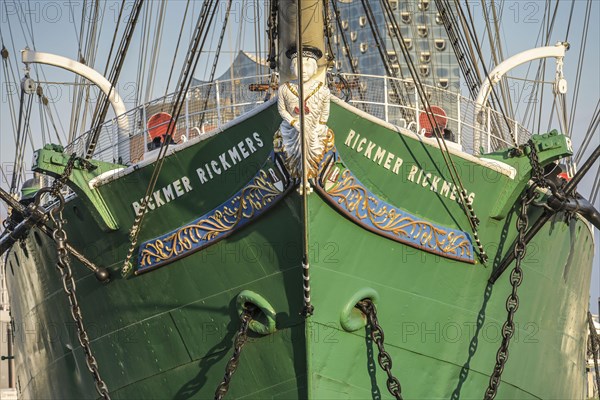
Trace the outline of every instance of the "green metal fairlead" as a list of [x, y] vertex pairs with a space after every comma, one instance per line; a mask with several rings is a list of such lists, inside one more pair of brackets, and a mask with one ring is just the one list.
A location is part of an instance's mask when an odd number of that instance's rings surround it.
[[[107, 163], [103, 161], [76, 159], [72, 174], [68, 177], [67, 184], [82, 200], [91, 211], [94, 218], [101, 228], [105, 231], [113, 231], [118, 229], [118, 225], [115, 219], [98, 190], [90, 187], [90, 181], [95, 178], [109, 171], [125, 168], [123, 165]], [[64, 148], [59, 145], [49, 144], [34, 153], [33, 171], [41, 173], [57, 178], [61, 176], [69, 160], [70, 156], [64, 152]]]
[[[486, 154], [481, 157], [488, 159], [494, 159], [510, 165], [516, 169], [516, 175], [511, 184], [506, 185], [503, 190], [490, 214], [492, 218], [500, 220], [506, 217], [511, 208], [517, 200], [527, 184], [531, 176], [532, 168], [528, 155], [530, 151], [529, 145], [523, 145], [518, 150], [512, 149], [505, 150]], [[571, 139], [555, 130], [553, 130], [545, 134], [537, 135], [532, 135], [531, 139], [537, 152], [539, 163], [542, 168], [552, 162], [573, 154]]]

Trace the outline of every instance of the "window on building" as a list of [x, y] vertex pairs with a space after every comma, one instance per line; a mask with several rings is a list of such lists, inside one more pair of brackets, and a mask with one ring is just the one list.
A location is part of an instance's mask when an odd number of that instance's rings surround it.
[[443, 24], [443, 20], [441, 15], [438, 11], [438, 13], [436, 13], [436, 18], [435, 20], [438, 25], [442, 25]]
[[430, 63], [431, 59], [431, 55], [430, 52], [421, 52], [420, 55], [420, 62], [424, 64], [426, 64]]
[[406, 24], [410, 24], [412, 20], [411, 13], [409, 12], [402, 12], [401, 14], [401, 18], [402, 22]]
[[423, 38], [427, 37], [428, 33], [428, 31], [427, 26], [423, 25], [419, 25], [417, 28], [418, 35]]
[[396, 33], [393, 25], [391, 24], [388, 25], [388, 30], [390, 37], [394, 38], [395, 36], [396, 38]]
[[445, 39], [436, 39], [434, 42], [435, 47], [438, 51], [442, 51], [445, 50], [446, 46], [446, 44]]
[[393, 63], [397, 62], [398, 58], [397, 54], [393, 51], [387, 51], [387, 56], [389, 61]]

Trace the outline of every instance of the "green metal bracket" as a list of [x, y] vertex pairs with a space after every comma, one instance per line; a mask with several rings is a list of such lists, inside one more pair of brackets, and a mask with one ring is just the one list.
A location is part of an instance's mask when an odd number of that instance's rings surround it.
[[[522, 152], [517, 155], [514, 149], [505, 150], [500, 152], [485, 154], [485, 158], [495, 159], [510, 165], [516, 169], [517, 173], [514, 180], [505, 185], [496, 203], [492, 209], [491, 217], [498, 220], [505, 218], [513, 205], [526, 186], [531, 176], [531, 164], [528, 155], [530, 151], [529, 146], [521, 146]], [[544, 167], [550, 163], [573, 154], [571, 139], [555, 130], [552, 131], [545, 134], [537, 135], [533, 135], [531, 139], [537, 151], [539, 161], [541, 166]]]
[[[95, 220], [104, 231], [111, 231], [119, 229], [116, 221], [98, 190], [90, 188], [89, 182], [94, 178], [106, 172], [125, 167], [121, 165], [92, 160], [86, 160], [76, 159], [73, 171], [67, 182], [67, 184], [82, 200], [91, 212]], [[50, 176], [57, 177], [61, 176], [68, 162], [70, 156], [64, 153], [64, 147], [57, 145], [50, 144], [35, 152], [34, 159], [33, 171], [42, 173]]]

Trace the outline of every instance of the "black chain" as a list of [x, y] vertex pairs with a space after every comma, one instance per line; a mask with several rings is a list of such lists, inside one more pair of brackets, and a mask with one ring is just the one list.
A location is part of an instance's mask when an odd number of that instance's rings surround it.
[[539, 185], [544, 185], [545, 180], [544, 176], [544, 172], [539, 160], [536, 149], [534, 141], [529, 139], [528, 144], [529, 150], [528, 157], [530, 158], [530, 162], [532, 169], [532, 180]]
[[600, 372], [598, 362], [598, 338], [596, 330], [594, 326], [593, 320], [591, 312], [588, 311], [589, 338], [591, 346], [591, 351], [594, 364], [597, 393], [600, 399]]
[[89, 337], [83, 323], [83, 319], [76, 295], [76, 285], [73, 277], [68, 254], [67, 243], [67, 235], [64, 229], [64, 219], [62, 213], [64, 208], [65, 200], [61, 193], [62, 186], [64, 187], [74, 168], [77, 157], [74, 153], [69, 159], [61, 176], [55, 179], [50, 189], [42, 190], [38, 193], [38, 200], [43, 193], [48, 192], [59, 201], [50, 211], [50, 218], [53, 222], [55, 226], [52, 235], [57, 247], [57, 268], [61, 274], [63, 286], [64, 290], [68, 297], [72, 317], [76, 325], [78, 334], [78, 340], [85, 354], [87, 367], [93, 377], [96, 389], [98, 393], [103, 399], [110, 400], [108, 388], [100, 375], [96, 359], [93, 354], [90, 345]]
[[70, 309], [72, 317], [77, 326], [78, 338], [80, 344], [85, 354], [87, 366], [94, 379], [96, 389], [102, 398], [109, 400], [110, 398], [106, 383], [101, 378], [96, 360], [91, 350], [89, 337], [83, 323], [83, 319], [76, 295], [76, 287], [71, 268], [66, 243], [67, 239], [67, 235], [64, 229], [64, 221], [62, 213], [64, 206], [64, 199], [60, 192], [59, 188], [57, 193], [53, 193], [57, 198], [59, 202], [50, 210], [50, 217], [54, 224], [55, 228], [52, 235], [57, 247], [57, 268], [61, 274], [64, 291], [67, 295], [70, 305]]
[[65, 186], [67, 181], [71, 174], [75, 166], [75, 162], [78, 157], [74, 154], [72, 154], [69, 159], [61, 176], [54, 180], [52, 185], [50, 191], [55, 197], [59, 198], [60, 191], [64, 185]]
[[215, 400], [222, 400], [228, 391], [232, 376], [237, 370], [242, 349], [248, 339], [247, 335], [250, 321], [252, 320], [256, 307], [248, 303], [240, 316], [241, 322], [240, 328], [236, 333], [234, 340], [234, 350], [233, 354], [227, 363], [223, 379], [218, 386], [215, 393]]
[[530, 150], [528, 154], [532, 168], [532, 175], [533, 185], [527, 190], [524, 193], [521, 200], [521, 206], [516, 225], [517, 227], [518, 237], [514, 247], [514, 252], [515, 266], [511, 272], [510, 277], [510, 282], [512, 286], [512, 290], [506, 301], [507, 319], [503, 325], [502, 330], [502, 341], [496, 355], [496, 363], [484, 396], [484, 400], [491, 400], [496, 397], [502, 374], [509, 355], [508, 349], [510, 341], [513, 336], [515, 331], [514, 316], [519, 306], [519, 299], [517, 291], [523, 280], [523, 272], [521, 265], [526, 253], [526, 244], [525, 236], [527, 232], [529, 223], [528, 210], [530, 205], [536, 197], [536, 188], [540, 186], [545, 186], [543, 170], [539, 162], [534, 142], [530, 140], [528, 144]]
[[384, 344], [384, 333], [378, 321], [376, 308], [371, 299], [365, 299], [358, 302], [357, 306], [367, 317], [371, 332], [370, 333], [372, 339], [376, 344], [379, 351], [378, 358], [378, 362], [380, 366], [386, 373], [388, 377], [386, 384], [389, 391], [397, 400], [402, 400], [401, 389], [401, 385], [398, 379], [391, 373], [392, 365], [392, 360], [390, 355], [385, 351]]

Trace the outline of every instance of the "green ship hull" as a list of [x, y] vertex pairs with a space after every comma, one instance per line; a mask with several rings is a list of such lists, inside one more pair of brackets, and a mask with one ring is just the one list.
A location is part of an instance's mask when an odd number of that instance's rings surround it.
[[[479, 234], [490, 259], [482, 264], [476, 248], [454, 249], [433, 233], [433, 228], [457, 230], [472, 242], [469, 223], [457, 200], [437, 144], [373, 119], [338, 101], [333, 102], [328, 126], [334, 131], [337, 156], [360, 183], [353, 196], [327, 197], [328, 190], [308, 195], [308, 226], [303, 223], [301, 198], [293, 187], [242, 228], [232, 228], [223, 238], [181, 254], [164, 254], [164, 260], [145, 271], [137, 258], [137, 274], [121, 278], [121, 268], [130, 243], [128, 233], [154, 167], [150, 161], [100, 178], [96, 189], [89, 189], [89, 173], [78, 171], [69, 186], [78, 194], [68, 201], [64, 212], [69, 243], [94, 262], [111, 270], [112, 282], [103, 285], [77, 261], [73, 261], [79, 302], [94, 353], [112, 398], [212, 398], [232, 354], [234, 333], [239, 329], [238, 295], [244, 291], [254, 301], [260, 296], [273, 311], [274, 333], [251, 332], [229, 389], [228, 398], [387, 398], [386, 375], [377, 365], [377, 346], [368, 338], [364, 317], [353, 306], [364, 297], [374, 299], [386, 344], [405, 398], [483, 398], [501, 341], [501, 328], [506, 318], [505, 301], [511, 290], [507, 271], [493, 286], [487, 280], [510, 250], [517, 235], [515, 226], [520, 197], [532, 172], [527, 156], [511, 157], [504, 151], [476, 158], [454, 150], [453, 157], [480, 221]], [[520, 304], [515, 319], [517, 327], [497, 398], [582, 398], [584, 396], [586, 314], [594, 241], [588, 224], [578, 217], [558, 214], [533, 238], [523, 263], [524, 279], [519, 291]], [[7, 277], [15, 326], [16, 372], [21, 398], [97, 398], [97, 394], [82, 351], [56, 266], [56, 249], [52, 240], [35, 227], [7, 256]], [[281, 123], [275, 104], [269, 103], [208, 139], [185, 144], [166, 158], [138, 243], [151, 243], [169, 232], [175, 232], [227, 202], [246, 187], [271, 155], [273, 136]], [[360, 200], [357, 193], [384, 203], [406, 212], [409, 226], [428, 226], [431, 230], [374, 229], [372, 219], [344, 214], [342, 206]], [[544, 165], [568, 154], [568, 141], [559, 135], [538, 136], [540, 162]], [[303, 239], [307, 233], [314, 314], [303, 318]], [[39, 155], [38, 170], [60, 173], [60, 153], [49, 149]], [[542, 207], [529, 208], [532, 222], [542, 214]], [[97, 174], [117, 167], [98, 168]]]

